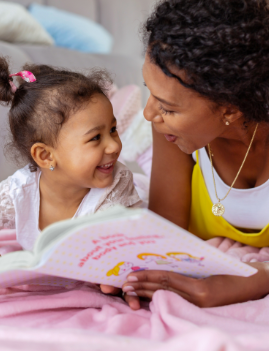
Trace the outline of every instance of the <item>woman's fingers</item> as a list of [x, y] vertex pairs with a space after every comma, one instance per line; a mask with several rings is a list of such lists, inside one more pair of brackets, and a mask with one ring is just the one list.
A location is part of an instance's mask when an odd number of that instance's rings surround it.
[[190, 302], [201, 307], [210, 307], [231, 304], [261, 298], [268, 293], [268, 283], [269, 271], [268, 264], [260, 263], [250, 264], [259, 270], [257, 273], [249, 277], [244, 277], [228, 275], [218, 275], [212, 276], [202, 279], [196, 279], [187, 277], [174, 272], [158, 271], [143, 271], [130, 274], [127, 278], [127, 282], [123, 285], [123, 289], [127, 294], [131, 293], [141, 297], [146, 297], [151, 298], [153, 294], [156, 290], [168, 290], [177, 293]]
[[128, 285], [127, 282], [123, 285], [135, 288], [134, 290], [138, 289], [140, 290], [144, 289], [149, 290], [154, 289], [154, 285], [151, 284], [157, 284], [159, 289], [165, 290], [178, 291], [187, 295], [193, 295], [193, 289], [198, 289], [200, 284], [199, 281], [202, 281], [194, 278], [187, 277], [183, 275], [177, 273], [165, 271], [160, 271], [146, 270], [141, 272], [131, 273], [127, 278]]
[[133, 273], [127, 277], [127, 282], [123, 286], [123, 291], [129, 294], [130, 293], [135, 294], [140, 297], [145, 297], [152, 298], [153, 293], [158, 290], [169, 290], [179, 295], [188, 301], [202, 307], [210, 305], [212, 298], [212, 293], [210, 288], [211, 284], [205, 279], [198, 279], [187, 277], [177, 273], [164, 271], [143, 271], [139, 272]]
[[128, 282], [123, 285], [122, 291], [123, 290], [126, 294], [128, 296], [132, 296], [135, 294], [140, 297], [143, 297], [151, 299], [155, 291], [160, 290], [168, 290], [174, 292], [179, 295], [180, 295], [187, 300], [190, 301], [190, 297], [187, 293], [175, 289], [170, 286], [164, 286], [158, 283], [144, 282], [139, 282], [133, 283], [132, 283], [131, 287]]
[[106, 294], [118, 295], [120, 293], [121, 289], [117, 288], [112, 286], [106, 285], [101, 284], [100, 287], [102, 292]]

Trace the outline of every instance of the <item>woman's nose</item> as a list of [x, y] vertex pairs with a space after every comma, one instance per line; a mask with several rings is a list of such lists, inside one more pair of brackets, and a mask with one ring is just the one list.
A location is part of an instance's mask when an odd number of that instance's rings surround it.
[[158, 123], [163, 122], [163, 120], [162, 116], [161, 116], [158, 108], [156, 108], [156, 101], [154, 101], [155, 99], [151, 96], [150, 96], [147, 102], [147, 104], [144, 110], [144, 116], [146, 120], [151, 122]]

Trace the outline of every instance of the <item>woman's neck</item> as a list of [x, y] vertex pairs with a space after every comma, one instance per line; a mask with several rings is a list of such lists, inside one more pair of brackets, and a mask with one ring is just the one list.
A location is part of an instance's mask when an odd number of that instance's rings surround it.
[[[233, 122], [225, 131], [225, 132], [220, 135], [219, 138], [226, 139], [227, 143], [239, 142], [243, 144], [248, 147], [255, 131], [255, 129], [258, 123], [254, 122], [249, 123], [245, 122], [245, 123], [240, 120]], [[258, 146], [264, 146], [268, 144], [269, 140], [269, 123], [261, 122], [258, 126], [253, 143], [252, 148], [254, 149]]]

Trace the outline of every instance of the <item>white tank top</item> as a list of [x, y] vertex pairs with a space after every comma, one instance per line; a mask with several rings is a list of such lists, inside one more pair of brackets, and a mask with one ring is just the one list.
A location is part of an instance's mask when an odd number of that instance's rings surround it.
[[[260, 230], [266, 226], [269, 222], [269, 179], [265, 183], [257, 187], [249, 189], [239, 189], [233, 188], [225, 200], [221, 201], [225, 208], [225, 212], [223, 218], [234, 227]], [[210, 160], [204, 147], [203, 149], [198, 150], [200, 167], [203, 175], [208, 192], [212, 202], [216, 204], [217, 200], [215, 193]], [[217, 191], [219, 198], [223, 198], [227, 193], [230, 187], [231, 186], [226, 185], [214, 169], [215, 180]], [[196, 154], [192, 153], [193, 158], [196, 163]]]

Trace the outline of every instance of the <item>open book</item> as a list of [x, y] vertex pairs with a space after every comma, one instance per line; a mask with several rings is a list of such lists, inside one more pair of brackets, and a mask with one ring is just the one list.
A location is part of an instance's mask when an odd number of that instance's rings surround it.
[[161, 270], [172, 271], [192, 277], [206, 277], [212, 275], [223, 274], [249, 276], [255, 273], [255, 269], [225, 254], [188, 232], [146, 209], [127, 209], [117, 206], [105, 211], [76, 219], [61, 221], [50, 226], [41, 233], [35, 244], [33, 252], [21, 251], [10, 253], [0, 258], [0, 287], [8, 287], [16, 285], [29, 284], [70, 285], [76, 281], [83, 281], [106, 284], [121, 287], [129, 273], [144, 270]]

